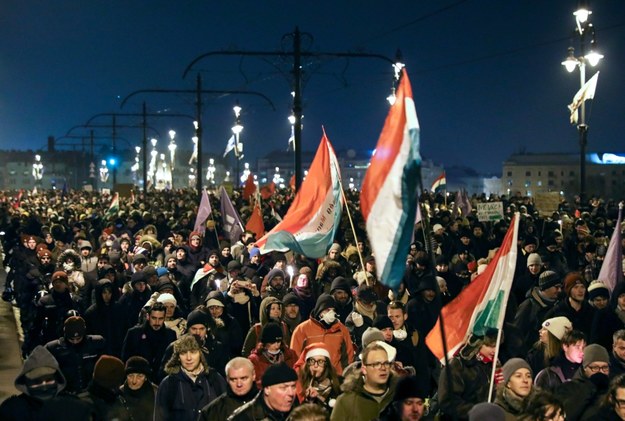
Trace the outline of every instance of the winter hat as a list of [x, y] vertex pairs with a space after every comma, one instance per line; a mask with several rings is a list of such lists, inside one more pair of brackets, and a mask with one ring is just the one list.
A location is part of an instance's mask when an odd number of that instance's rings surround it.
[[317, 318], [321, 312], [329, 308], [336, 308], [336, 302], [334, 298], [330, 295], [326, 293], [322, 293], [318, 298], [315, 306], [312, 313]]
[[138, 356], [131, 356], [127, 361], [125, 367], [125, 373], [126, 375], [134, 373], [144, 374], [147, 377], [151, 377], [152, 371], [149, 362], [145, 358]]
[[376, 327], [368, 327], [364, 332], [361, 339], [363, 349], [371, 343], [375, 341], [384, 341], [384, 337], [381, 331]]
[[93, 382], [106, 389], [112, 390], [116, 390], [124, 383], [125, 377], [125, 367], [123, 362], [119, 358], [108, 355], [102, 355], [96, 362], [93, 373]]
[[610, 358], [608, 353], [606, 349], [602, 346], [598, 344], [592, 344], [584, 347], [584, 354], [582, 364], [583, 368], [594, 362], [601, 362], [610, 363]]
[[144, 255], [140, 253], [137, 253], [133, 258], [132, 263], [134, 264], [139, 263], [143, 263], [147, 264], [148, 262], [147, 257]]
[[303, 353], [304, 357], [304, 360], [308, 360], [309, 358], [318, 357], [325, 357], [330, 359], [330, 353], [325, 343], [318, 342], [310, 345], [305, 348]]
[[493, 403], [482, 402], [482, 403], [477, 404], [470, 409], [468, 413], [469, 417], [469, 421], [505, 421], [505, 413], [503, 409], [499, 406]]
[[401, 377], [396, 386], [395, 393], [393, 399], [394, 402], [399, 402], [411, 398], [418, 398], [425, 399], [428, 395], [427, 391], [423, 387], [417, 377], [412, 375], [408, 376]]
[[133, 287], [139, 282], [146, 282], [146, 276], [144, 272], [142, 271], [137, 271], [139, 272], [134, 272], [131, 276], [131, 284]]
[[80, 250], [85, 249], [92, 249], [92, 246], [90, 242], [88, 241], [81, 241], [80, 244]]
[[587, 284], [586, 283], [580, 272], [572, 272], [568, 274], [567, 274], [564, 280], [564, 288], [567, 296], [570, 295], [570, 292], [574, 286], [580, 284], [585, 286]]
[[539, 279], [539, 287], [542, 292], [547, 289], [562, 283], [562, 281], [560, 277], [557, 273], [553, 271], [547, 270], [540, 274]]
[[441, 224], [436, 224], [432, 227], [432, 231], [435, 233], [440, 230], [444, 228], [443, 227]]
[[37, 253], [38, 258], [46, 257], [50, 257], [51, 259], [52, 255], [51, 252], [46, 248], [45, 247], [38, 250]]
[[260, 256], [260, 252], [259, 248], [255, 247], [254, 247], [250, 250], [249, 255], [249, 257]]
[[262, 387], [267, 387], [282, 383], [291, 382], [297, 381], [297, 373], [285, 363], [282, 362], [278, 364], [270, 365], [265, 372], [262, 377], [261, 384], [262, 382]]
[[330, 293], [333, 293], [336, 289], [342, 290], [346, 292], [351, 295], [351, 285], [349, 281], [345, 278], [341, 276], [337, 276], [332, 282], [331, 285]]
[[529, 236], [525, 238], [523, 244], [525, 245], [523, 246], [530, 245], [536, 245], [538, 244], [538, 240], [536, 237], [532, 236]]
[[286, 279], [284, 271], [280, 270], [282, 269], [273, 268], [267, 275], [267, 283], [270, 283], [274, 278], [278, 276], [283, 278], [283, 280]]
[[261, 333], [260, 342], [264, 344], [269, 344], [277, 342], [281, 342], [283, 338], [283, 333], [282, 329], [279, 324], [272, 322], [268, 322], [262, 329]]
[[149, 265], [144, 268], [143, 269], [144, 274], [145, 272], [146, 279], [151, 277], [153, 276], [157, 276], [157, 271], [155, 267]]
[[209, 308], [214, 306], [215, 307], [225, 307], [223, 302], [219, 300], [216, 298], [208, 298], [206, 302], [206, 307]]
[[57, 271], [55, 272], [54, 272], [51, 279], [52, 283], [54, 283], [56, 281], [60, 281], [66, 283], [64, 284], [69, 284], [68, 277], [66, 273], [62, 271]]
[[204, 312], [197, 309], [190, 312], [187, 317], [187, 327], [190, 327], [194, 325], [200, 324], [208, 327], [209, 321], [209, 315]]
[[[168, 272], [167, 268], [162, 266], [157, 268], [156, 269], [156, 273], [159, 278], [162, 276], [167, 274]], [[171, 256], [171, 257], [175, 259], [175, 256]]]
[[393, 328], [393, 324], [389, 317], [387, 315], [381, 314], [383, 315], [378, 315], [373, 322], [373, 327], [374, 327], [380, 330], [387, 328]]
[[84, 337], [86, 333], [86, 326], [85, 321], [82, 317], [78, 316], [70, 316], [65, 320], [64, 325], [64, 337], [67, 339], [72, 339], [77, 338]]
[[558, 339], [561, 340], [568, 331], [572, 330], [572, 324], [569, 319], [563, 316], [559, 316], [545, 320], [542, 324], [542, 327], [548, 331], [554, 336]]
[[520, 358], [512, 358], [504, 364], [502, 368], [503, 378], [503, 385], [507, 385], [512, 375], [518, 370], [522, 368], [525, 368], [529, 370], [532, 375], [532, 370], [528, 363], [524, 359]]
[[341, 253], [342, 249], [339, 243], [333, 243], [330, 248], [329, 251], [335, 251], [339, 253]]
[[227, 270], [228, 272], [236, 270], [241, 270], [242, 268], [242, 266], [240, 262], [236, 260], [231, 260], [227, 265]]
[[[395, 359], [397, 355], [397, 351], [395, 347], [389, 344], [383, 340], [377, 340], [372, 342], [371, 342], [366, 346], [370, 346], [373, 344], [379, 345], [380, 346], [386, 351], [388, 360], [389, 361], [393, 362]], [[359, 354], [359, 358], [362, 362], [362, 354], [363, 353]], [[364, 350], [365, 346], [363, 341], [363, 352]]]
[[598, 297], [603, 297], [609, 300], [609, 290], [603, 281], [597, 280], [591, 282], [588, 288], [589, 299], [592, 300]]
[[285, 307], [289, 305], [294, 304], [299, 306], [300, 304], [299, 298], [293, 292], [289, 292], [284, 296], [282, 300], [283, 304]]
[[373, 288], [365, 283], [363, 283], [358, 287], [357, 292], [357, 296], [358, 300], [369, 304], [375, 302], [378, 298]]
[[536, 265], [542, 265], [542, 261], [540, 255], [537, 253], [531, 253], [528, 257], [527, 262], [527, 266]]
[[190, 351], [201, 351], [201, 347], [196, 337], [190, 334], [185, 334], [176, 340], [173, 344], [174, 350], [174, 354], [179, 354], [184, 353]]
[[167, 293], [161, 293], [157, 299], [157, 302], [164, 303], [162, 304], [170, 303], [174, 305], [175, 306], [177, 305], [177, 301], [175, 297], [171, 294]]

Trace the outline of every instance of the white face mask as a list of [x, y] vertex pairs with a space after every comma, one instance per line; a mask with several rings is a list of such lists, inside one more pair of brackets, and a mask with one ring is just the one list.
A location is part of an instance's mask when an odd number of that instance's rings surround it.
[[393, 335], [397, 340], [401, 341], [407, 338], [407, 333], [405, 329], [401, 329], [397, 330], [393, 330]]
[[336, 320], [336, 314], [334, 310], [331, 310], [327, 312], [321, 317], [321, 320], [328, 324], [328, 325], [333, 324]]
[[279, 349], [275, 350], [267, 350], [268, 353], [272, 355], [276, 355], [280, 353], [282, 351]]
[[72, 271], [74, 268], [74, 263], [63, 263], [63, 267], [64, 271]]

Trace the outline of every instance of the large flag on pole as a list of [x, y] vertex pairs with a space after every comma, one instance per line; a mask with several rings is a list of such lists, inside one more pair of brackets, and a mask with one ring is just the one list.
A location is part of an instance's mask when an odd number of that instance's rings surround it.
[[243, 232], [243, 225], [240, 218], [229, 197], [223, 185], [220, 190], [220, 207], [222, 218], [222, 226], [224, 231], [227, 235], [232, 245], [239, 240], [240, 236]]
[[319, 146], [310, 168], [308, 174], [289, 209], [282, 221], [263, 237], [256, 242], [262, 253], [277, 250], [282, 251], [291, 250], [311, 258], [319, 258], [325, 255], [332, 243], [341, 218], [342, 208], [340, 178], [337, 161], [333, 148], [324, 132]]
[[[478, 335], [484, 335], [489, 329], [502, 329], [506, 306], [511, 288], [516, 264], [519, 217], [518, 212], [514, 218], [501, 246], [493, 259], [482, 274], [478, 275], [469, 285], [465, 287], [457, 297], [442, 309], [448, 354], [449, 359], [465, 343], [471, 333]], [[444, 361], [443, 342], [441, 335], [439, 321], [426, 337], [426, 344], [432, 352], [440, 361]]]
[[437, 193], [441, 191], [446, 189], [446, 175], [444, 170], [436, 179], [433, 183], [431, 189], [432, 192]]
[[467, 192], [462, 187], [456, 194], [454, 205], [452, 212], [453, 216], [455, 217], [459, 215], [465, 217], [472, 212], [472, 206]]
[[111, 217], [116, 216], [119, 211], [119, 195], [116, 191], [113, 196], [111, 203], [106, 213], [106, 217], [110, 218]]
[[257, 238], [263, 236], [265, 233], [262, 211], [260, 207], [260, 202], [256, 201], [249, 219], [246, 225], [246, 230], [250, 231], [255, 233]]
[[251, 196], [255, 194], [257, 189], [256, 185], [254, 181], [254, 177], [252, 173], [250, 172], [244, 186], [242, 194], [243, 199], [248, 200]]
[[378, 141], [375, 153], [372, 158], [364, 179], [361, 194], [361, 207], [368, 235], [376, 261], [378, 279], [391, 288], [397, 288], [404, 274], [406, 258], [413, 233], [418, 203], [417, 194], [420, 177], [421, 158], [419, 150], [419, 135], [420, 129], [407, 72], [403, 70], [396, 96], [396, 101], [391, 107]]
[[200, 203], [197, 214], [196, 220], [194, 226], [194, 231], [199, 232], [203, 236], [206, 228], [204, 223], [211, 214], [212, 210], [206, 189], [203, 189]]
[[236, 144], [236, 140], [234, 134], [228, 139], [227, 143], [223, 156], [224, 157], [231, 151], [235, 149]]
[[598, 70], [580, 89], [576, 94], [573, 99], [572, 103], [568, 105], [571, 114], [570, 119], [571, 124], [577, 124], [578, 120], [578, 109], [582, 104], [585, 101], [589, 99], [593, 99], [595, 94], [599, 72]]
[[623, 270], [622, 238], [621, 229], [623, 207], [624, 203], [620, 203], [618, 217], [613, 234], [612, 234], [604, 260], [602, 264], [598, 279], [604, 282], [608, 287], [611, 292], [617, 284], [624, 281]]

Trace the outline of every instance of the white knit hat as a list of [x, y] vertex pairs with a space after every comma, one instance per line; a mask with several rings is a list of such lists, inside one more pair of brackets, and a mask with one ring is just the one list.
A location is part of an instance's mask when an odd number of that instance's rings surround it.
[[566, 333], [572, 329], [572, 324], [569, 319], [563, 316], [548, 319], [543, 322], [542, 327], [548, 331], [558, 339], [561, 340]]
[[162, 304], [170, 303], [174, 304], [175, 307], [177, 304], [177, 300], [172, 294], [168, 293], [161, 293], [157, 299], [157, 302], [164, 303]]
[[325, 357], [329, 359], [330, 359], [330, 354], [327, 349], [325, 349], [321, 347], [317, 347], [312, 349], [307, 352], [305, 356], [305, 360], [307, 360], [310, 358], [321, 356]]

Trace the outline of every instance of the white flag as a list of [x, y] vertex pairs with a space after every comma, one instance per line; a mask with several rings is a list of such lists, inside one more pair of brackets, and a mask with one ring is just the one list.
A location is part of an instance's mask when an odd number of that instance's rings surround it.
[[586, 82], [576, 94], [573, 99], [573, 101], [568, 107], [571, 113], [570, 118], [571, 124], [577, 124], [578, 120], [578, 109], [585, 100], [592, 99], [594, 98], [599, 72], [596, 72], [591, 79]]
[[236, 143], [234, 133], [229, 139], [224, 153], [223, 156], [224, 157], [231, 151], [235, 149], [235, 145]]

